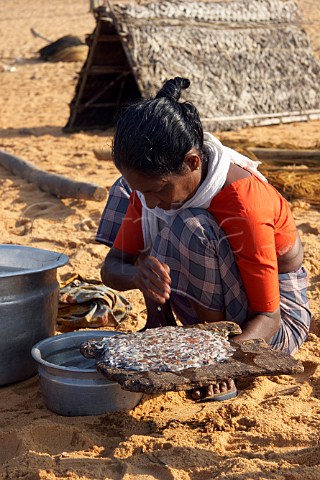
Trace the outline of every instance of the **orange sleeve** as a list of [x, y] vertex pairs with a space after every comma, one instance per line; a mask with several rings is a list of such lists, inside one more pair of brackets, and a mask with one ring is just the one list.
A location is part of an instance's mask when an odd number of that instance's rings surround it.
[[248, 298], [250, 308], [255, 311], [260, 312], [270, 312], [279, 307], [280, 298], [277, 259], [275, 246], [274, 231], [272, 224], [268, 222], [261, 223], [254, 212], [250, 211], [244, 215], [233, 218], [225, 219], [221, 224], [222, 228], [226, 233], [235, 257]]
[[246, 193], [245, 199], [250, 208], [245, 208], [239, 198], [244, 196], [238, 184], [237, 189], [232, 188], [224, 189], [223, 195], [217, 194], [208, 210], [212, 213], [227, 236], [234, 254], [247, 295], [250, 308], [258, 312], [272, 312], [280, 306], [280, 299], [277, 258], [275, 242], [274, 217], [270, 199], [261, 196], [257, 198], [250, 189]]
[[118, 249], [130, 254], [139, 254], [144, 248], [144, 244], [141, 219], [142, 213], [142, 205], [135, 191], [130, 194], [130, 202], [126, 213], [114, 242], [113, 246]]

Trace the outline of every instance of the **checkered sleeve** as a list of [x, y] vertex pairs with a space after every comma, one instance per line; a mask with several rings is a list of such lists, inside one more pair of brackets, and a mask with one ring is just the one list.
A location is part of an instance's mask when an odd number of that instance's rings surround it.
[[112, 246], [121, 225], [129, 204], [131, 190], [129, 186], [121, 176], [110, 189], [107, 203], [105, 207], [101, 218], [96, 236], [96, 241], [104, 244], [110, 247]]

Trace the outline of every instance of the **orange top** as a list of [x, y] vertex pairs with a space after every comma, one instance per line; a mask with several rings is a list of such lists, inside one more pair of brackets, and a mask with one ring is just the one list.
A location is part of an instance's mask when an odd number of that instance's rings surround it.
[[[289, 251], [295, 243], [297, 232], [293, 217], [287, 202], [275, 188], [255, 175], [251, 175], [235, 182], [222, 189], [212, 200], [208, 210], [214, 216], [218, 223], [225, 232], [235, 255], [236, 260], [243, 282], [251, 309], [258, 312], [270, 312], [279, 307], [280, 299], [277, 261], [277, 257]], [[114, 243], [115, 247], [128, 253], [136, 254], [143, 250], [144, 246], [141, 222], [142, 205], [137, 195], [133, 192], [127, 212]]]
[[142, 205], [140, 199], [134, 190], [130, 196], [130, 202], [126, 213], [114, 242], [113, 246], [125, 252], [133, 255], [138, 254], [144, 250], [144, 243], [141, 218], [142, 216]]

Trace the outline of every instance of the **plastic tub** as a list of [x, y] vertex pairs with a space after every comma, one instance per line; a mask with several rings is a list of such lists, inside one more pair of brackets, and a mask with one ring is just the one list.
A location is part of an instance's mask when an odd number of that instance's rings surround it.
[[118, 383], [108, 381], [105, 377], [96, 370], [94, 359], [86, 359], [80, 352], [80, 345], [87, 340], [95, 338], [99, 339], [117, 334], [120, 332], [87, 330], [57, 335], [39, 342], [32, 348], [32, 355], [38, 364], [38, 370], [44, 403], [49, 410], [64, 416], [74, 416], [97, 415], [110, 412], [129, 410], [135, 407], [140, 401], [142, 394], [123, 390]]

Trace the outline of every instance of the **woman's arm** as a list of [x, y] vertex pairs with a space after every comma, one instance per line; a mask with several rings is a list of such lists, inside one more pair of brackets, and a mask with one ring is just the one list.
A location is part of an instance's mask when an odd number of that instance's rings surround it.
[[[242, 333], [234, 337], [234, 341], [239, 341], [251, 339], [261, 338], [266, 341], [270, 340], [279, 329], [281, 320], [280, 315], [280, 308], [272, 312], [254, 312], [250, 314], [248, 320], [241, 325]], [[225, 320], [224, 313], [211, 310], [193, 301], [193, 307], [198, 317], [200, 323], [211, 323]]]
[[170, 298], [170, 287], [171, 281], [169, 267], [165, 264], [158, 261], [155, 257], [149, 256], [139, 256], [126, 253], [116, 248], [112, 247], [107, 256], [101, 269], [101, 278], [104, 284], [119, 291], [134, 289], [140, 289], [144, 295], [158, 303], [163, 304]]
[[234, 341], [241, 341], [245, 340], [261, 338], [268, 341], [273, 337], [280, 327], [281, 321], [280, 312], [280, 308], [279, 308], [272, 312], [255, 312], [255, 314], [245, 322], [241, 325], [242, 333], [234, 337]]
[[136, 264], [137, 256], [129, 254], [115, 248], [111, 248], [105, 259], [100, 272], [102, 281], [105, 285], [119, 291], [123, 291], [137, 288], [134, 278], [136, 274], [137, 268]]

